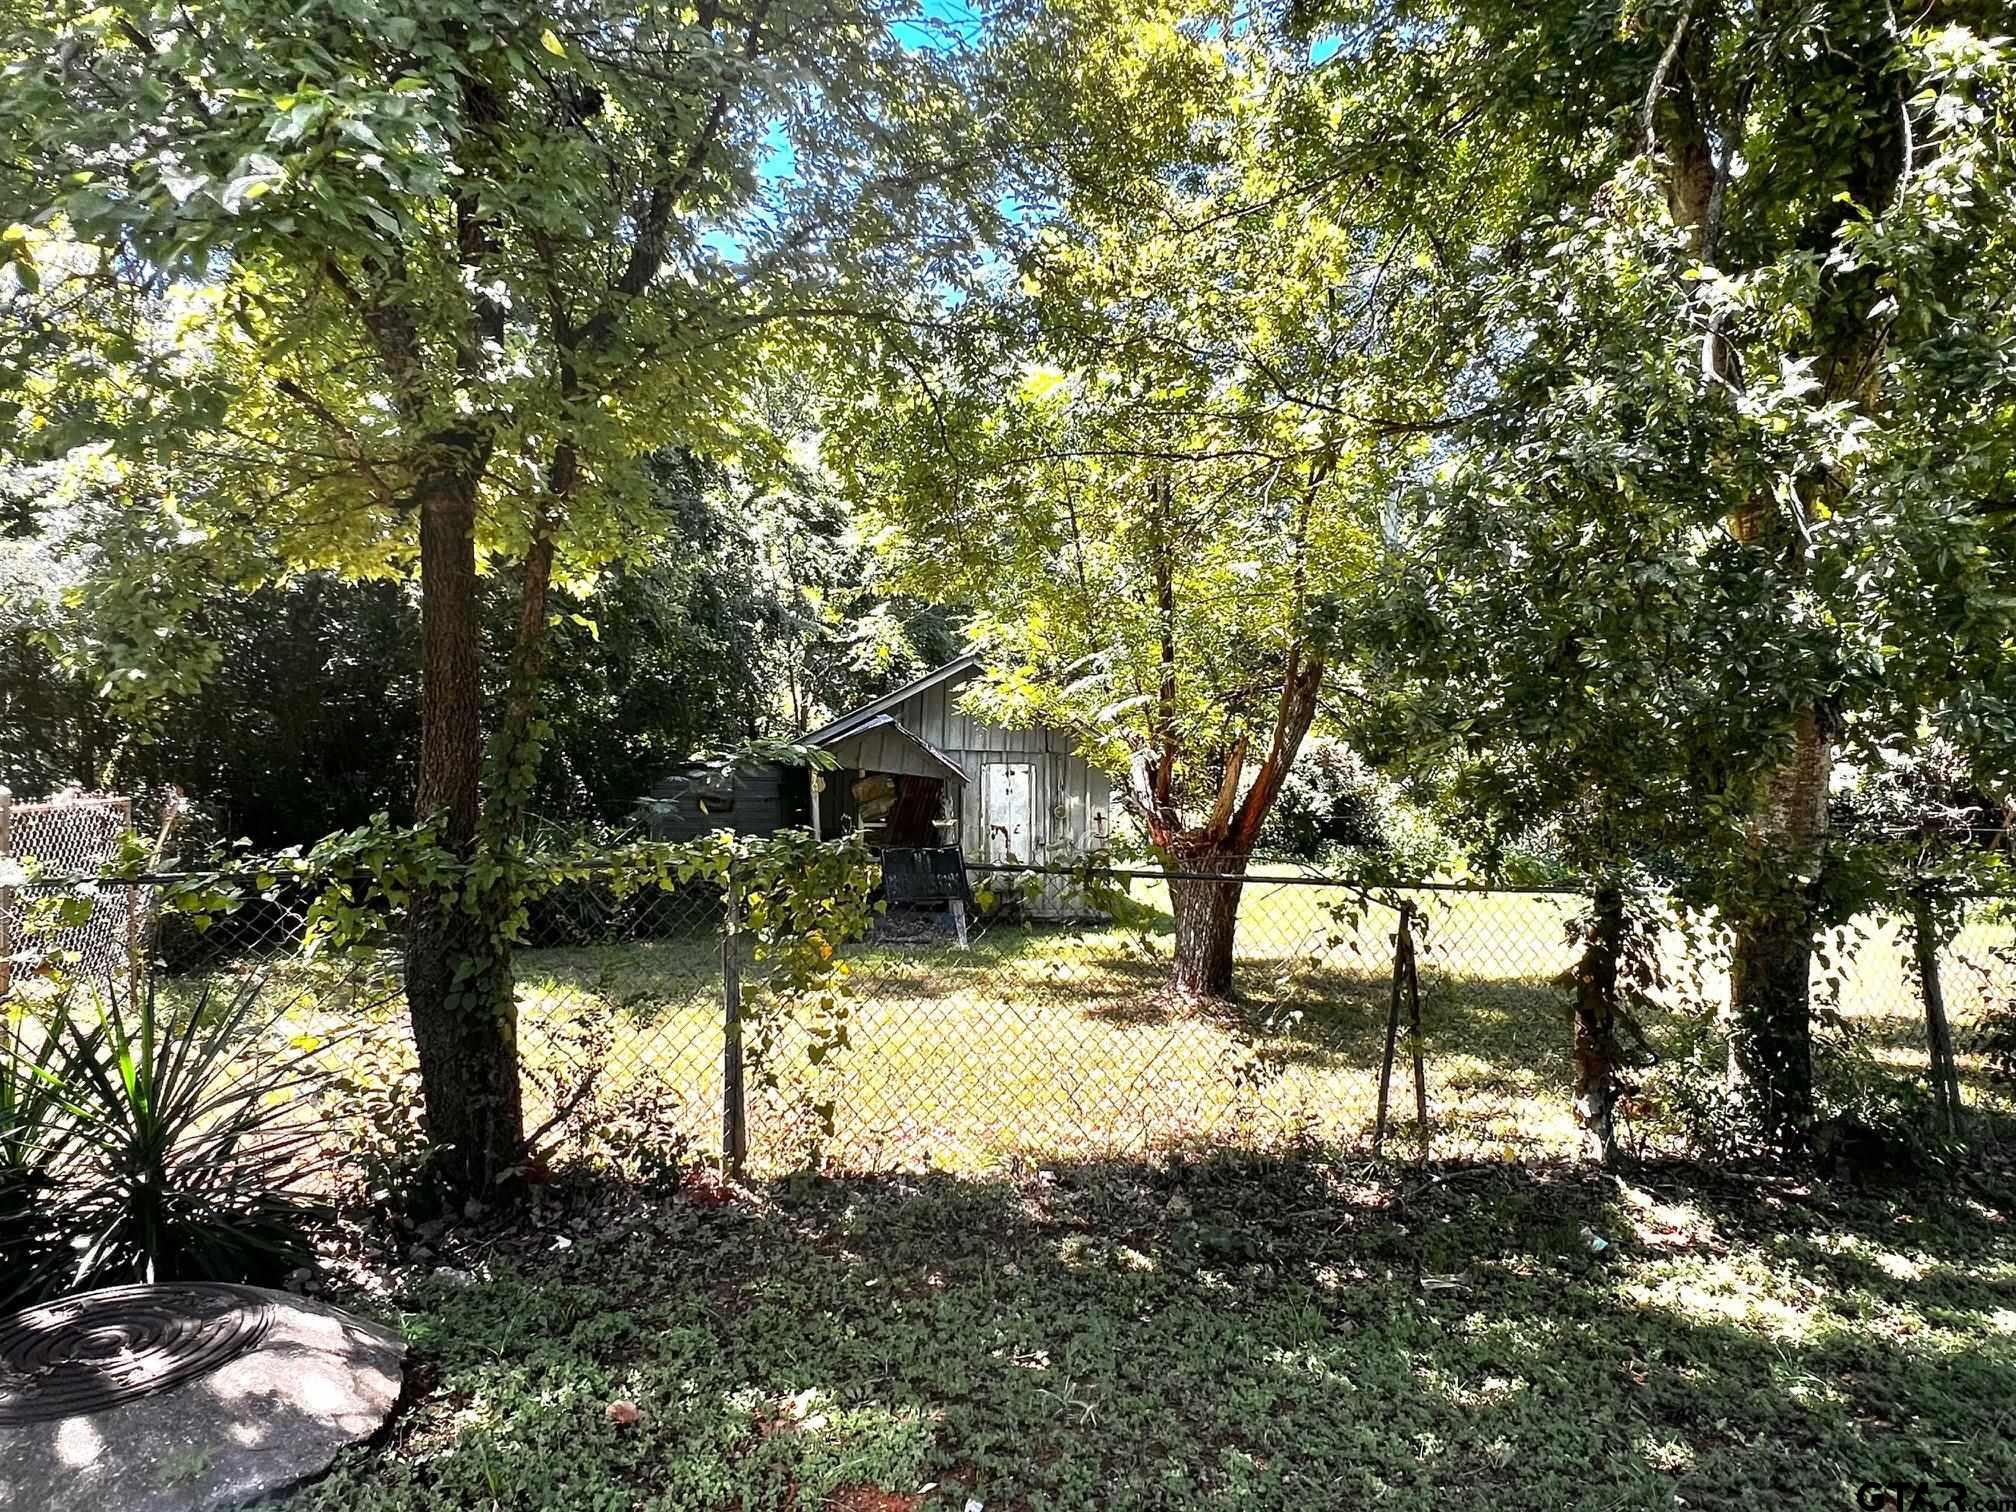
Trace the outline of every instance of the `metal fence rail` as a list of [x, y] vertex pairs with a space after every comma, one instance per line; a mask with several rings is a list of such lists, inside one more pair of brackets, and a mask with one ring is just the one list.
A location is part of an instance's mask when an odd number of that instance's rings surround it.
[[[777, 987], [712, 883], [620, 895], [591, 881], [559, 888], [535, 905], [514, 965], [526, 1122], [553, 1155], [630, 1171], [701, 1155], [772, 1173], [816, 1162], [851, 1169], [975, 1169], [1093, 1159], [1210, 1144], [1371, 1146], [1385, 1114], [1397, 1150], [1521, 1159], [1573, 1155], [1580, 1143], [1570, 1101], [1567, 975], [1577, 953], [1568, 929], [1584, 901], [1568, 889], [1504, 890], [1438, 882], [1371, 888], [1345, 879], [1279, 871], [1243, 879], [1232, 999], [1195, 1001], [1171, 993], [1169, 879], [1161, 873], [977, 868], [965, 942], [944, 914], [893, 908], [866, 939], [844, 946], [835, 1019], [816, 1024]], [[418, 1079], [401, 983], [398, 920], [364, 946], [304, 952], [307, 892], [284, 884], [251, 890], [200, 925], [171, 911], [148, 920], [142, 944], [154, 992], [172, 1007], [192, 1010], [208, 989], [258, 978], [281, 1010], [280, 1032], [330, 1046], [327, 1097], [366, 1158], [392, 1159], [419, 1119]], [[1858, 1091], [1915, 1096], [1932, 1086], [1924, 1013], [1908, 938], [1893, 921], [1873, 920], [1829, 945], [1815, 975], [1824, 1077], [1855, 1078]], [[2016, 951], [2006, 906], [1983, 900], [1939, 964], [1964, 1104], [1999, 1117], [2010, 1102], [1996, 1060], [2016, 1010]], [[1687, 1108], [1668, 1080], [1692, 1057], [1718, 1054], [1713, 1008], [1727, 982], [1712, 943], [1668, 937], [1668, 989], [1640, 1017], [1665, 1058], [1627, 1105], [1627, 1136], [1651, 1150], [1678, 1146]], [[81, 952], [57, 930], [32, 927], [104, 889], [153, 898], [156, 890], [112, 880], [24, 885], [6, 1005], [18, 1018], [75, 1010]]]

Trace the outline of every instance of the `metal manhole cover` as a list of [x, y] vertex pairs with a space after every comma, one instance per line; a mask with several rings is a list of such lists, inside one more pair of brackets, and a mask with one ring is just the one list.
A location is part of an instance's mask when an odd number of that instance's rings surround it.
[[0, 1425], [18, 1425], [96, 1412], [203, 1377], [259, 1345], [271, 1324], [268, 1304], [252, 1289], [220, 1284], [130, 1285], [95, 1291], [0, 1318]]

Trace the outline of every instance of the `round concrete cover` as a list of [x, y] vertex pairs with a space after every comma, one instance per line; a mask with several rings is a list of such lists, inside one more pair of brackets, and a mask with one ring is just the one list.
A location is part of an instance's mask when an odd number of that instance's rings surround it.
[[370, 1438], [391, 1414], [399, 1395], [404, 1344], [397, 1333], [316, 1302], [253, 1287], [204, 1284], [119, 1287], [87, 1293], [0, 1319], [0, 1507], [70, 1512], [179, 1512], [240, 1506], [299, 1484], [325, 1470], [341, 1447]]

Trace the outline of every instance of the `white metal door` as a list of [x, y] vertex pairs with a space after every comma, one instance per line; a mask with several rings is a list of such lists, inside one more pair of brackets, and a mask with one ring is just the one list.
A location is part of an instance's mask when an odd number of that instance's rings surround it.
[[1034, 859], [1032, 844], [1034, 829], [1033, 785], [1034, 765], [1029, 763], [988, 763], [982, 768], [982, 821], [985, 828], [987, 860], [999, 863], [1031, 863]]

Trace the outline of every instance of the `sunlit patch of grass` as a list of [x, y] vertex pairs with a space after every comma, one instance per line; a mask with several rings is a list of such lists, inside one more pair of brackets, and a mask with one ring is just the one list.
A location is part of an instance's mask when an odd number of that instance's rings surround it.
[[[743, 966], [753, 1168], [795, 1168], [814, 1153], [839, 1168], [984, 1173], [1062, 1158], [1133, 1154], [1203, 1144], [1279, 1150], [1304, 1142], [1363, 1147], [1373, 1135], [1390, 998], [1395, 915], [1335, 886], [1253, 883], [1242, 903], [1236, 1003], [1203, 1006], [1170, 997], [1166, 889], [1147, 881], [1134, 886], [1149, 925], [977, 920], [971, 942], [870, 940], [844, 949], [843, 1040], [814, 1065], [808, 1029], [772, 998], [761, 961]], [[1565, 930], [1579, 900], [1553, 895], [1420, 893], [1422, 1049], [1432, 1156], [1549, 1157], [1577, 1151], [1564, 974], [1574, 955]], [[721, 1136], [722, 994], [719, 939], [702, 930], [675, 937], [520, 951], [515, 971], [529, 1119], [543, 1125], [593, 1076], [608, 1103], [651, 1103], [697, 1148], [718, 1149]], [[1901, 1087], [1924, 1080], [1924, 1026], [1896, 930], [1871, 925], [1850, 955], [1829, 951], [1842, 1013]], [[331, 1038], [348, 1028], [383, 1041], [407, 1034], [393, 956], [362, 963], [335, 958], [274, 966], [275, 982], [296, 996], [295, 1026]], [[1989, 1080], [1976, 1033], [1981, 983], [1956, 970], [1949, 987], [1969, 1105], [2000, 1109], [2008, 1091]], [[1685, 1029], [1717, 1055], [1708, 1008], [1727, 985], [1709, 962], [1692, 1016], [1640, 1015], [1655, 1044], [1671, 1047]], [[1390, 1137], [1411, 1151], [1416, 1140], [1410, 1040], [1402, 1028], [1392, 1085]], [[1977, 925], [1960, 942], [1979, 954], [2007, 925]], [[1678, 1138], [1655, 1098], [1645, 1129], [1657, 1139]], [[763, 1059], [766, 1021], [785, 1014]], [[1674, 981], [1688, 980], [1673, 952]]]

